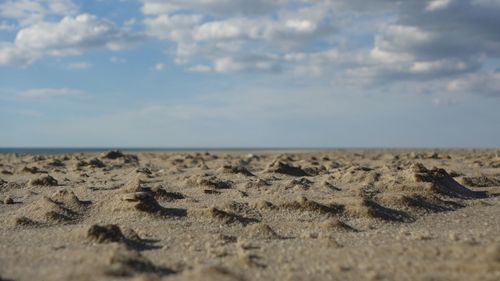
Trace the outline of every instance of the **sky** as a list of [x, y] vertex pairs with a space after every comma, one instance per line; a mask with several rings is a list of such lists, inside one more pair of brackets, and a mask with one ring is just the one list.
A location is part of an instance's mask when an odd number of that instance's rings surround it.
[[369, 1], [353, 0], [0, 0], [0, 147], [161, 147], [165, 148], [224, 147], [309, 147], [313, 148], [362, 147], [500, 147], [500, 0], [373, 0]]

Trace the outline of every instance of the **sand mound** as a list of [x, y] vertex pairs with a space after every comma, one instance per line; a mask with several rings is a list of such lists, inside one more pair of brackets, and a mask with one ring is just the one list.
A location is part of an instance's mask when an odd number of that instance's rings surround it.
[[496, 177], [489, 177], [482, 175], [483, 176], [473, 177], [464, 177], [460, 179], [460, 182], [464, 185], [472, 187], [489, 187], [500, 186], [500, 178]]
[[96, 168], [103, 168], [107, 166], [102, 161], [97, 158], [93, 158], [95, 159], [91, 159], [88, 163], [91, 167]]
[[248, 181], [244, 184], [245, 188], [257, 188], [266, 187], [271, 185], [267, 180], [259, 178], [255, 179], [253, 179]]
[[18, 217], [14, 218], [14, 225], [17, 226], [24, 227], [37, 226], [41, 224], [40, 222], [33, 221], [33, 220], [24, 216], [20, 216], [22, 217]]
[[55, 202], [73, 210], [81, 210], [91, 203], [87, 201], [82, 201], [75, 195], [73, 191], [70, 191], [66, 189], [60, 189], [52, 194], [50, 198]]
[[242, 237], [250, 239], [277, 239], [281, 238], [269, 225], [262, 223], [258, 223], [250, 225], [249, 225], [245, 227], [242, 233]]
[[265, 172], [270, 173], [277, 173], [282, 174], [299, 177], [308, 176], [309, 176], [309, 174], [299, 167], [296, 167], [279, 160], [277, 160], [268, 164], [268, 165], [265, 170]]
[[58, 186], [58, 182], [56, 179], [49, 175], [30, 180], [29, 183], [32, 186]]
[[285, 189], [298, 188], [305, 190], [308, 190], [314, 183], [314, 182], [306, 178], [301, 178], [299, 179], [293, 179], [289, 182], [286, 184]]
[[47, 173], [47, 171], [42, 170], [38, 167], [36, 166], [30, 167], [26, 166], [20, 171], [22, 172], [34, 174], [43, 173]]
[[65, 163], [62, 160], [58, 159], [54, 159], [46, 165], [53, 167], [58, 167], [60, 168], [65, 167]]
[[315, 212], [322, 214], [331, 215], [336, 215], [341, 213], [345, 210], [343, 205], [335, 204], [324, 205], [312, 200], [310, 200], [305, 197], [299, 197], [296, 201], [288, 202], [280, 205], [279, 207], [283, 209], [304, 211]]
[[203, 187], [207, 187], [217, 189], [230, 189], [234, 186], [232, 181], [226, 181], [218, 179], [216, 176], [207, 176], [201, 175], [203, 176], [195, 176], [188, 178], [185, 182], [186, 186], [189, 187], [194, 186]]
[[405, 222], [407, 223], [415, 221], [415, 218], [406, 212], [394, 209], [384, 206], [370, 198], [364, 198], [360, 199], [353, 199], [351, 203], [346, 205], [346, 215], [359, 218], [371, 218], [380, 219], [384, 221], [401, 222]]
[[379, 218], [385, 220], [400, 222], [413, 222], [415, 219], [411, 216], [405, 212], [385, 207], [370, 199], [363, 200], [363, 204], [367, 209], [369, 215], [375, 218]]
[[218, 171], [218, 172], [232, 174], [241, 174], [247, 176], [256, 176], [248, 170], [248, 169], [243, 166], [237, 166], [227, 165], [223, 165]]
[[[319, 162], [315, 161], [312, 162], [312, 163], [301, 165], [303, 170], [310, 176], [315, 176], [323, 174], [325, 174], [329, 171], [328, 170], [324, 165], [320, 165]], [[311, 164], [313, 165], [308, 165]]]
[[359, 185], [370, 185], [375, 183], [379, 181], [380, 177], [380, 172], [376, 171], [369, 167], [361, 166], [350, 166], [336, 170], [331, 174], [331, 178], [335, 180], [335, 183], [344, 184], [348, 184], [355, 183]]
[[2, 200], [3, 204], [10, 205], [8, 204], [13, 204], [15, 203], [14, 199], [10, 196], [6, 196], [3, 200], [3, 202]]
[[125, 154], [118, 150], [114, 150], [106, 152], [105, 152], [100, 155], [100, 159], [115, 160], [119, 159], [123, 160], [123, 163], [129, 163], [137, 165], [139, 162], [139, 158], [135, 155], [129, 154]]
[[174, 192], [165, 190], [163, 187], [155, 187], [151, 189], [151, 191], [156, 199], [166, 201], [174, 201], [184, 199], [187, 197], [185, 195], [179, 192]]
[[329, 218], [320, 224], [320, 229], [329, 232], [347, 231], [348, 232], [358, 232], [359, 230], [349, 225], [341, 220], [337, 218]]
[[144, 183], [144, 182], [139, 175], [135, 175], [137, 176], [132, 176], [126, 183], [123, 188], [125, 192], [131, 193], [134, 192], [139, 192], [144, 191], [142, 186]]
[[125, 157], [125, 156], [121, 151], [117, 150], [113, 150], [111, 151], [105, 152], [100, 155], [100, 158], [106, 159], [110, 159], [112, 160]]
[[187, 211], [185, 209], [173, 208], [166, 208], [160, 205], [151, 192], [135, 192], [133, 193], [127, 193], [116, 197], [108, 204], [104, 205], [105, 208], [110, 208], [114, 211], [128, 211], [132, 210], [147, 214], [156, 215], [163, 217], [184, 217], [187, 215]]
[[160, 186], [156, 186], [151, 188], [144, 185], [147, 184], [138, 176], [136, 177], [132, 177], [125, 185], [123, 189], [126, 193], [144, 192], [148, 193], [158, 200], [167, 201], [173, 201], [183, 199], [185, 198], [185, 195], [179, 192], [167, 191], [164, 187]]
[[90, 165], [85, 161], [81, 160], [78, 160], [74, 165], [74, 170], [79, 171], [81, 171], [83, 167]]
[[144, 273], [153, 274], [159, 276], [167, 275], [175, 272], [167, 268], [154, 265], [154, 264], [140, 253], [136, 251], [130, 250], [125, 247], [118, 247], [111, 255], [108, 261], [108, 265], [105, 271], [107, 275], [119, 277], [132, 277]]
[[92, 241], [99, 243], [121, 242], [125, 240], [125, 237], [120, 229], [117, 225], [109, 224], [107, 225], [93, 225], [88, 229], [87, 234], [87, 238]]
[[17, 215], [15, 221], [16, 226], [33, 225], [39, 223], [50, 224], [67, 223], [74, 222], [80, 219], [90, 203], [91, 202], [86, 202], [80, 201], [72, 191], [62, 189], [54, 193], [49, 197], [44, 196], [38, 200], [16, 211]]
[[1, 174], [6, 175], [12, 175], [14, 174], [13, 171], [5, 169], [2, 169], [0, 172]]
[[409, 206], [409, 207], [413, 207], [426, 210], [426, 211], [437, 212], [441, 212], [452, 211], [464, 207], [464, 205], [451, 201], [447, 200], [443, 200], [436, 196], [426, 196], [418, 194], [406, 196], [402, 196], [403, 203]]
[[468, 199], [486, 198], [489, 195], [485, 192], [477, 191], [473, 191], [463, 186], [454, 180], [444, 169], [440, 169], [436, 168], [429, 170], [421, 164], [416, 164], [411, 167], [411, 171], [413, 172], [413, 177], [416, 182], [421, 182], [432, 183], [431, 187], [434, 192], [455, 198]]
[[123, 230], [117, 225], [113, 224], [109, 224], [105, 225], [93, 224], [87, 231], [86, 235], [86, 239], [92, 242], [95, 242], [99, 244], [108, 243], [118, 243], [128, 249], [140, 251], [148, 250], [152, 250], [162, 248], [156, 245], [157, 240], [146, 239], [142, 239], [133, 229], [127, 228]]
[[129, 193], [122, 196], [121, 199], [126, 202], [129, 202], [131, 206], [137, 210], [142, 212], [153, 213], [158, 213], [163, 209], [151, 194], [147, 192], [135, 192], [133, 193]]
[[93, 158], [88, 161], [80, 160], [75, 164], [75, 168], [76, 170], [80, 170], [84, 167], [88, 167], [89, 166], [93, 168], [102, 168], [106, 167], [105, 163], [100, 160], [97, 158]]
[[145, 167], [140, 167], [136, 169], [136, 173], [144, 175], [149, 178], [152, 178], [153, 177], [153, 173], [149, 168]]
[[261, 220], [262, 218], [260, 212], [256, 209], [252, 207], [247, 203], [243, 203], [234, 201], [231, 201], [221, 206], [223, 207], [220, 207], [224, 210], [238, 214], [245, 217], [251, 218], [257, 220]]

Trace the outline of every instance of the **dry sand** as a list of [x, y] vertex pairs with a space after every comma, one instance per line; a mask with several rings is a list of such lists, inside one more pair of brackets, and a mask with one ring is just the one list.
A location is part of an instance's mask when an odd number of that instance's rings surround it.
[[338, 150], [311, 152], [283, 152], [144, 153], [124, 154], [116, 151], [102, 154], [76, 154], [45, 156], [4, 154], [0, 158], [0, 280], [500, 280], [500, 152], [495, 150], [441, 150], [437, 151], [373, 150]]

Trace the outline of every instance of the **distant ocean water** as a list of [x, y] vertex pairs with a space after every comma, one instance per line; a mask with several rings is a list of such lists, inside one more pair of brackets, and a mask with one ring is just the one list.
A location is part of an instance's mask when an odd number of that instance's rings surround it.
[[400, 148], [396, 147], [392, 148], [362, 147], [332, 147], [316, 148], [312, 147], [302, 148], [295, 148], [279, 147], [267, 148], [259, 147], [253, 148], [249, 147], [237, 148], [212, 147], [202, 148], [149, 148], [135, 148], [131, 147], [123, 148], [100, 147], [92, 148], [71, 148], [67, 147], [61, 148], [53, 147], [55, 148], [0, 148], [0, 154], [17, 154], [40, 155], [62, 154], [71, 153], [99, 153], [112, 150], [119, 150], [123, 152], [250, 152], [293, 152], [316, 151], [349, 150], [393, 150], [408, 151], [425, 150], [429, 151], [440, 150], [455, 150], [460, 149], [471, 150], [500, 149], [500, 148], [450, 148]]
[[198, 152], [207, 151], [280, 151], [290, 151], [313, 150], [328, 150], [328, 148], [320, 148], [316, 149], [308, 148], [0, 148], [0, 154], [19, 154], [42, 155], [56, 154], [77, 153], [98, 153], [113, 150], [119, 150], [123, 152], [187, 152], [194, 151]]
[[[0, 148], [0, 154], [53, 154], [76, 153], [90, 153], [95, 152], [95, 153], [107, 151], [111, 150], [115, 150], [115, 148]], [[124, 149], [117, 149], [123, 151], [149, 151], [149, 149], [139, 148], [136, 149], [132, 148], [128, 148]], [[151, 151], [156, 151], [159, 149], [151, 149]], [[166, 149], [161, 149], [164, 150]]]

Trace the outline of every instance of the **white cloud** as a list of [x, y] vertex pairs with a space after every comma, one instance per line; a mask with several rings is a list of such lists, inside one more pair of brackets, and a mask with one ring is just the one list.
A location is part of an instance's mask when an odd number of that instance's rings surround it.
[[189, 68], [189, 71], [194, 72], [204, 73], [208, 72], [212, 72], [212, 68], [210, 66], [206, 65], [198, 64], [199, 65], [195, 65]]
[[68, 88], [35, 88], [37, 89], [32, 89], [19, 93], [18, 96], [26, 98], [42, 98], [63, 97], [69, 97], [80, 96], [84, 95], [84, 92], [80, 90]]
[[[390, 0], [361, 1], [357, 0], [286, 0], [268, 1], [190, 0], [178, 1], [142, 0], [142, 10], [146, 18], [144, 22], [150, 36], [175, 43], [175, 63], [188, 64], [189, 71], [208, 72], [243, 72], [248, 71], [267, 72], [272, 71], [334, 79], [346, 78], [367, 83], [390, 84], [411, 80], [430, 81], [443, 79], [443, 83], [458, 76], [479, 71], [487, 57], [500, 57], [500, 41], [495, 23], [499, 23], [497, 0], [442, 0], [422, 1], [416, 0], [400, 1], [396, 4]], [[374, 38], [372, 45], [366, 42], [369, 37]]]
[[405, 63], [410, 62], [414, 60], [414, 56], [410, 53], [400, 52], [393, 52], [381, 49], [379, 46], [376, 45], [371, 49], [369, 54], [372, 59], [380, 63], [384, 64]]
[[474, 93], [485, 94], [495, 96], [500, 96], [500, 72], [485, 72], [483, 73], [478, 73], [472, 74], [458, 78], [453, 80], [448, 83], [447, 88], [449, 92], [468, 93], [476, 94]]
[[274, 62], [272, 58], [260, 57], [250, 57], [242, 58], [238, 60], [234, 58], [228, 57], [222, 57], [216, 59], [214, 63], [214, 71], [219, 73], [236, 72], [240, 72], [244, 71], [249, 72], [255, 71], [260, 72], [280, 71], [280, 66]]
[[[333, 83], [352, 83], [364, 88], [367, 84], [385, 86], [419, 81], [422, 89], [435, 89], [446, 90], [446, 84], [459, 84], [477, 74], [485, 72], [485, 64], [491, 69], [495, 67], [500, 56], [500, 39], [497, 28], [500, 24], [500, 0], [410, 0], [406, 1], [376, 0], [371, 1], [351, 0], [141, 0], [143, 18], [135, 17], [121, 27], [108, 20], [89, 15], [79, 15], [78, 6], [69, 0], [6, 0], [0, 3], [0, 16], [8, 20], [1, 22], [5, 29], [11, 29], [13, 22], [20, 29], [14, 42], [0, 42], [0, 64], [28, 64], [42, 57], [80, 55], [92, 49], [119, 50], [143, 39], [141, 35], [131, 31], [142, 27], [149, 37], [168, 42], [166, 53], [172, 56], [175, 63], [185, 65], [188, 71], [225, 73], [238, 72], [272, 72], [308, 79], [316, 78]], [[111, 63], [125, 63], [126, 58], [112, 57]], [[165, 65], [159, 64], [152, 69], [161, 70]], [[492, 92], [493, 85], [483, 90]]]
[[0, 16], [6, 18], [17, 20], [21, 25], [25, 26], [37, 23], [43, 21], [50, 16], [66, 16], [78, 14], [78, 6], [70, 0], [5, 0], [0, 3]]
[[431, 12], [439, 10], [444, 9], [453, 1], [451, 0], [433, 0], [429, 2], [426, 7], [426, 10]]
[[99, 47], [103, 47], [115, 50], [123, 49], [131, 44], [138, 39], [138, 36], [119, 29], [114, 23], [106, 20], [100, 19], [95, 16], [87, 14], [83, 14], [75, 17], [65, 17], [59, 22], [42, 22], [19, 31], [16, 37], [15, 45], [22, 49], [33, 50], [40, 50], [51, 55], [57, 56], [69, 54], [81, 54], [84, 50]]
[[256, 39], [264, 36], [263, 31], [260, 26], [252, 26], [253, 21], [245, 19], [230, 19], [232, 20], [220, 21], [216, 21], [205, 23], [197, 27], [193, 34], [194, 40], [198, 41], [215, 40], [233, 39], [237, 39], [245, 37]]
[[143, 39], [141, 35], [119, 28], [113, 22], [87, 14], [83, 14], [75, 17], [67, 16], [62, 19], [58, 22], [41, 22], [22, 29], [18, 32], [13, 43], [5, 43], [0, 46], [0, 64], [10, 64], [18, 62], [24, 63], [28, 63], [45, 56], [58, 56], [79, 55], [88, 50], [100, 48], [106, 48], [112, 50], [120, 50], [130, 46]]
[[435, 36], [431, 33], [426, 31], [416, 26], [413, 26], [394, 24], [383, 25], [375, 37], [374, 49], [378, 49], [382, 52], [386, 52], [397, 56], [406, 53], [412, 53], [413, 49], [422, 46], [428, 45]]
[[299, 32], [313, 32], [317, 27], [316, 23], [312, 22], [308, 20], [288, 20], [284, 23], [286, 27], [296, 31]]
[[11, 64], [16, 65], [24, 65], [30, 63], [33, 59], [22, 50], [18, 48], [16, 48], [14, 44], [8, 43], [1, 43], [0, 41], [0, 65], [7, 65]]
[[156, 64], [153, 68], [154, 70], [159, 72], [164, 70], [166, 66], [166, 65], [162, 63], [160, 63]]
[[412, 63], [410, 68], [410, 72], [418, 74], [418, 73], [441, 72], [447, 70], [451, 70], [462, 71], [467, 69], [467, 65], [463, 62], [456, 62], [444, 60], [439, 60], [437, 61], [432, 61], [416, 62]]
[[203, 71], [211, 70], [217, 72], [262, 71], [277, 71], [283, 67], [281, 59], [288, 51], [303, 51], [311, 48], [319, 42], [334, 41], [333, 37], [336, 31], [335, 25], [336, 21], [331, 12], [331, 4], [326, 1], [318, 1], [278, 0], [273, 1], [215, 0], [160, 1], [154, 0], [143, 0], [143, 12], [146, 16], [144, 22], [148, 34], [159, 39], [171, 41], [176, 43], [175, 62], [179, 64], [196, 63], [198, 59], [208, 60], [210, 64], [204, 64]]
[[[422, 87], [438, 83], [445, 85], [452, 80], [472, 74], [481, 72], [482, 67], [491, 59], [498, 58], [500, 54], [500, 40], [496, 26], [500, 25], [500, 6], [493, 4], [498, 0], [479, 0], [475, 1], [459, 0], [447, 0], [419, 1], [415, 0], [401, 1], [396, 5], [391, 0], [377, 0], [378, 5], [384, 3], [394, 5], [380, 5], [376, 12], [371, 12], [367, 9], [362, 12], [375, 17], [380, 14], [380, 9], [385, 10], [385, 15], [375, 21], [376, 30], [372, 31], [366, 29], [375, 39], [369, 51], [363, 53], [363, 48], [351, 50], [344, 49], [340, 51], [342, 57], [349, 57], [353, 59], [350, 63], [339, 65], [338, 60], [333, 63], [331, 68], [341, 68], [350, 79], [355, 79], [364, 85], [369, 84], [377, 84], [385, 87], [405, 83], [409, 81], [418, 81]], [[352, 24], [356, 26], [356, 13], [362, 4], [357, 1], [338, 0], [336, 5], [340, 5], [346, 14], [351, 14], [353, 19]], [[362, 60], [357, 59], [350, 54], [361, 51]], [[345, 34], [349, 32], [348, 29], [341, 32]], [[346, 41], [352, 40], [347, 36]], [[319, 68], [317, 63], [314, 67]]]
[[201, 22], [202, 18], [200, 15], [171, 15], [166, 14], [151, 18], [146, 18], [143, 23], [146, 25], [149, 35], [157, 37], [160, 39], [167, 39], [175, 41], [182, 41], [188, 39], [190, 31], [193, 27]]

